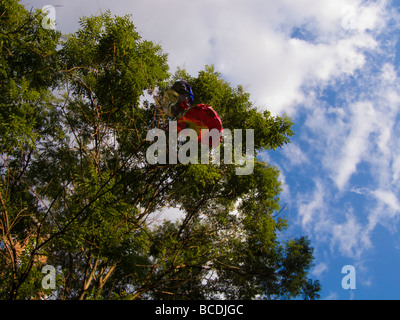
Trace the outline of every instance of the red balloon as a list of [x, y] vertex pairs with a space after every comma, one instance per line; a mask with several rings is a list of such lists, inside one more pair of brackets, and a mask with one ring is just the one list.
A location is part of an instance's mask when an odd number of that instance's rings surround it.
[[188, 128], [194, 129], [198, 134], [198, 141], [201, 142], [202, 132], [201, 134], [201, 129], [207, 129], [210, 131], [213, 129], [217, 129], [220, 134], [220, 139], [217, 141], [213, 141], [212, 137], [205, 137], [205, 141], [209, 146], [214, 147], [218, 146], [222, 138], [221, 132], [223, 131], [222, 121], [217, 113], [213, 108], [207, 105], [203, 104], [199, 104], [192, 108], [187, 111], [184, 116], [183, 116], [177, 120], [177, 129], [178, 133], [182, 130]]

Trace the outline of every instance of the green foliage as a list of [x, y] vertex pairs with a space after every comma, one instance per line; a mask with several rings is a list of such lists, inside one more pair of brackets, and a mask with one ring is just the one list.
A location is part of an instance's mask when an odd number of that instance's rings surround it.
[[[77, 33], [66, 35], [41, 28], [42, 12], [28, 13], [17, 1], [3, 0], [0, 4], [0, 155], [0, 270], [0, 299], [36, 299], [45, 297], [56, 299], [216, 299], [223, 297], [235, 299], [265, 298], [269, 299], [318, 298], [319, 282], [307, 278], [313, 260], [311, 244], [306, 238], [283, 240], [278, 235], [287, 227], [288, 221], [278, 217], [280, 188], [278, 169], [256, 158], [253, 175], [237, 176], [234, 164], [149, 165], [144, 157], [149, 144], [145, 139], [148, 130], [156, 126], [165, 129], [166, 122], [157, 112], [155, 101], [142, 101], [143, 94], [152, 93], [157, 98], [179, 77], [189, 81], [195, 93], [195, 103], [208, 103], [220, 114], [225, 128], [254, 129], [256, 156], [261, 151], [283, 147], [293, 134], [288, 116], [272, 116], [268, 111], [260, 112], [242, 87], [232, 88], [212, 66], [208, 66], [195, 77], [180, 69], [173, 76], [168, 73], [167, 57], [158, 45], [142, 39], [129, 17], [112, 17], [109, 11], [99, 16], [82, 17]], [[56, 290], [41, 288], [42, 264], [57, 266]], [[157, 215], [165, 208], [178, 208], [180, 216], [177, 220], [160, 220]]]
[[160, 81], [168, 76], [167, 72], [166, 55], [162, 53], [161, 47], [145, 40], [141, 42], [141, 38], [128, 16], [112, 18], [109, 11], [100, 16], [82, 18], [80, 22], [81, 27], [75, 34], [67, 36], [60, 53], [64, 66], [65, 76], [73, 95], [80, 96], [91, 104], [85, 104], [80, 110], [86, 121], [92, 122], [96, 121], [96, 116], [101, 115], [100, 119], [111, 126], [118, 126], [135, 116], [135, 110], [139, 105], [139, 100], [144, 90], [153, 89]]
[[43, 29], [40, 25], [42, 15], [39, 11], [31, 15], [20, 5], [14, 1], [6, 0], [0, 4], [1, 19], [0, 32], [0, 101], [1, 105], [0, 114], [0, 120], [1, 148], [9, 153], [17, 152], [17, 150], [24, 151], [34, 148], [40, 138], [49, 133], [47, 129], [52, 120], [50, 114], [52, 110], [51, 103], [53, 99], [49, 89], [54, 86], [58, 74], [53, 71], [57, 69], [56, 47], [60, 37], [59, 33]]

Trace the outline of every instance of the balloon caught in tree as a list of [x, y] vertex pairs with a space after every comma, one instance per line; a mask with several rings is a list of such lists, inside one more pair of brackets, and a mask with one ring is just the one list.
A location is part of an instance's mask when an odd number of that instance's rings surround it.
[[[162, 100], [161, 104], [163, 112], [168, 116], [172, 118], [178, 118], [177, 123], [177, 129], [178, 133], [185, 129], [194, 129], [198, 135], [198, 141], [206, 144], [213, 148], [218, 146], [222, 137], [223, 128], [221, 119], [215, 110], [210, 106], [203, 104], [199, 104], [193, 107], [192, 106], [194, 96], [190, 85], [184, 80], [177, 80], [174, 84], [165, 94]], [[212, 130], [217, 129], [219, 138], [217, 139], [212, 139]], [[208, 128], [209, 132], [205, 131], [200, 130]]]
[[194, 96], [191, 88], [189, 84], [184, 80], [180, 80], [175, 82], [171, 89], [166, 92], [161, 102], [162, 109], [165, 114], [170, 117], [176, 117], [183, 111], [189, 109], [193, 101]]
[[[187, 111], [183, 116], [178, 119], [177, 124], [177, 128], [178, 132], [184, 129], [188, 128], [193, 129], [197, 132], [198, 136], [198, 141], [210, 146], [214, 148], [218, 146], [222, 137], [222, 122], [219, 116], [212, 107], [204, 104], [199, 104], [192, 108]], [[211, 130], [215, 129], [218, 130], [218, 139], [212, 139]], [[202, 133], [201, 129], [207, 129], [210, 131], [203, 131]]]

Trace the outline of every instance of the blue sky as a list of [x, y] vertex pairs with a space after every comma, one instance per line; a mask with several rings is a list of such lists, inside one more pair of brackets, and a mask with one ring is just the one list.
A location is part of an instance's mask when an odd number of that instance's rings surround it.
[[[315, 249], [316, 265], [310, 274], [322, 282], [322, 299], [400, 299], [400, 237], [398, 232], [400, 213], [400, 111], [400, 43], [399, 39], [400, 1], [322, 0], [203, 0], [199, 1], [167, 0], [88, 0], [84, 1], [70, 0], [22, 1], [27, 8], [48, 5], [63, 5], [56, 8], [57, 28], [65, 33], [77, 30], [79, 16], [96, 14], [107, 9], [118, 15], [130, 14], [142, 37], [160, 44], [169, 55], [169, 63], [173, 71], [179, 65], [195, 76], [207, 64], [213, 64], [232, 85], [243, 84], [258, 107], [279, 115], [285, 112], [293, 118], [295, 135], [291, 144], [278, 151], [267, 151], [261, 157], [280, 168], [283, 187], [281, 201], [288, 206], [282, 214], [289, 218], [291, 226], [282, 236], [287, 237], [308, 235]], [[341, 271], [344, 265], [354, 265], [356, 272], [356, 290], [344, 290], [340, 284], [344, 275]]]

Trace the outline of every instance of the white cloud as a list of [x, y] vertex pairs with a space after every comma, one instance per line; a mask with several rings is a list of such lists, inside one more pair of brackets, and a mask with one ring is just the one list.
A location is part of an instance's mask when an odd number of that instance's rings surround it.
[[302, 228], [309, 228], [311, 223], [315, 224], [318, 221], [324, 220], [319, 217], [324, 214], [325, 202], [325, 198], [324, 187], [321, 182], [317, 181], [316, 183], [316, 187], [312, 195], [308, 196], [308, 197], [303, 194], [297, 195], [298, 201], [298, 207], [299, 217], [301, 221]]
[[312, 271], [312, 275], [318, 278], [321, 278], [321, 275], [328, 270], [328, 265], [326, 263], [320, 262], [322, 263], [317, 264]]
[[[325, 244], [329, 246], [332, 254], [337, 251], [344, 256], [354, 258], [359, 258], [364, 252], [372, 247], [371, 236], [371, 232], [373, 228], [369, 228], [367, 224], [362, 222], [366, 219], [359, 218], [360, 212], [354, 213], [353, 207], [349, 204], [344, 208], [335, 208], [337, 199], [332, 195], [329, 186], [326, 181], [316, 180], [315, 187], [312, 193], [299, 194], [297, 197], [298, 203], [299, 222], [302, 227], [307, 233], [312, 236], [319, 245]], [[322, 265], [314, 272], [321, 272]], [[353, 189], [359, 193], [363, 192], [363, 190]]]
[[393, 178], [392, 182], [393, 184], [397, 184], [399, 182], [400, 178], [400, 157], [397, 157], [397, 158], [393, 160], [392, 166], [393, 174]]
[[400, 203], [397, 197], [393, 192], [385, 190], [375, 190], [373, 194], [381, 201], [388, 206], [389, 206], [390, 209], [400, 212]]
[[329, 295], [324, 298], [324, 300], [338, 300], [339, 298], [338, 293], [336, 292], [330, 292]]
[[367, 188], [363, 187], [353, 187], [350, 191], [355, 193], [366, 197], [365, 200], [372, 203], [366, 210], [365, 214], [367, 218], [368, 223], [364, 226], [365, 234], [370, 233], [379, 224], [385, 227], [389, 230], [393, 232], [397, 232], [397, 223], [400, 217], [400, 202], [394, 191], [381, 189], [371, 190]]
[[370, 193], [377, 200], [376, 206], [372, 207], [369, 212], [368, 219], [368, 225], [366, 226], [367, 230], [373, 230], [378, 224], [383, 226], [392, 233], [397, 232], [398, 228], [397, 226], [400, 218], [400, 203], [398, 198], [393, 191], [387, 190], [378, 189]]
[[362, 254], [365, 249], [369, 249], [372, 245], [369, 239], [368, 234], [366, 234], [362, 225], [357, 219], [355, 215], [351, 212], [346, 213], [346, 221], [343, 223], [334, 225], [332, 229], [332, 244], [337, 244], [342, 255], [353, 257], [358, 257]]
[[309, 162], [308, 158], [297, 143], [290, 143], [290, 144], [284, 147], [284, 153], [287, 158], [288, 159], [291, 166], [299, 166]]
[[340, 190], [344, 187], [353, 173], [355, 173], [357, 165], [368, 152], [369, 140], [370, 134], [375, 131], [377, 120], [376, 112], [373, 106], [370, 102], [358, 102], [350, 106], [350, 116], [349, 127], [350, 134], [342, 136], [343, 144], [339, 155], [337, 154], [337, 150], [333, 150], [335, 159], [334, 175], [333, 179]]

